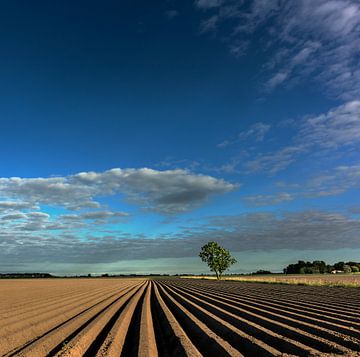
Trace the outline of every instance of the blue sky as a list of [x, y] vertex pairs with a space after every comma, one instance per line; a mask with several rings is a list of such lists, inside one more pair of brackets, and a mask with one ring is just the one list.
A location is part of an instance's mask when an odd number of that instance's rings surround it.
[[359, 260], [360, 250], [359, 184], [360, 179], [360, 5], [356, 0], [277, 1], [200, 0], [192, 1], [58, 1], [13, 1], [0, 4], [0, 153], [0, 271], [47, 271], [60, 274], [141, 272], [196, 273], [207, 272], [197, 255], [200, 247], [209, 240], [216, 240], [235, 254], [239, 261], [230, 271], [243, 272], [264, 269], [278, 271], [296, 259]]

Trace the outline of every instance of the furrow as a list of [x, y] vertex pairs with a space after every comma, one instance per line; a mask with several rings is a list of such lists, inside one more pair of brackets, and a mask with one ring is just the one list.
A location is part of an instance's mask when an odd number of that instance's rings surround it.
[[[297, 307], [304, 307], [315, 311], [319, 311], [329, 313], [336, 315], [342, 314], [342, 318], [352, 319], [355, 321], [360, 321], [359, 314], [353, 310], [350, 311], [339, 308], [332, 308], [325, 304], [317, 304], [303, 301], [298, 298], [300, 297], [293, 297], [294, 302], [289, 301], [289, 299], [279, 298], [283, 296], [280, 291], [276, 294], [271, 294], [267, 292], [265, 283], [261, 292], [254, 291], [253, 289], [248, 289], [234, 293], [230, 289], [226, 289], [220, 286], [216, 286], [210, 285], [204, 286], [199, 284], [198, 286], [207, 289], [212, 286], [213, 291], [217, 293], [221, 292], [231, 297], [238, 298], [239, 296], [250, 297], [262, 301], [269, 301], [267, 300], [275, 301], [281, 304], [290, 304]], [[326, 296], [323, 297], [326, 299]]]
[[176, 301], [161, 285], [159, 285], [163, 300], [172, 312], [177, 320], [198, 350], [199, 350], [202, 355], [207, 356], [235, 356], [240, 357], [244, 355], [234, 348], [227, 342], [210, 329], [206, 324], [201, 321], [192, 313], [181, 304]]
[[[269, 298], [271, 296], [287, 301], [292, 301], [296, 304], [298, 302], [310, 306], [318, 306], [321, 308], [327, 308], [333, 311], [339, 311], [353, 315], [357, 315], [360, 310], [359, 305], [350, 303], [358, 298], [358, 294], [357, 292], [352, 300], [350, 297], [352, 293], [348, 290], [353, 290], [357, 291], [359, 289], [336, 288], [320, 287], [316, 287], [317, 290], [315, 295], [310, 292], [309, 288], [315, 289], [314, 287], [302, 286], [303, 291], [293, 289], [297, 287], [290, 285], [286, 285], [287, 291], [285, 290], [283, 286], [279, 285], [275, 291], [274, 288], [269, 288], [269, 284], [260, 284], [261, 288], [254, 288], [250, 287], [255, 283], [236, 283], [234, 284], [241, 285], [245, 284], [243, 288], [236, 287], [232, 292], [239, 294], [249, 291], [259, 297]], [[225, 290], [225, 286], [219, 288], [223, 290], [228, 291], [232, 288], [227, 283]], [[348, 294], [344, 296], [340, 293], [341, 289], [345, 289]], [[348, 300], [346, 306], [342, 303], [343, 299]], [[336, 294], [333, 295], [335, 290]]]
[[[310, 329], [314, 326], [313, 331], [319, 330], [319, 333], [325, 338], [332, 336], [338, 343], [345, 342], [346, 347], [353, 348], [359, 346], [360, 338], [360, 332], [355, 329], [356, 324], [352, 327], [341, 325], [337, 323], [325, 322], [321, 319], [309, 317], [303, 314], [287, 311], [280, 308], [274, 308], [265, 304], [260, 304], [252, 302], [250, 303], [239, 301], [240, 300], [229, 299], [218, 294], [213, 294], [203, 291], [203, 289], [191, 288], [186, 289], [203, 294], [205, 296], [215, 297], [219, 300], [232, 303], [232, 306], [242, 307], [248, 311], [264, 314], [271, 317], [275, 317], [291, 324], [295, 326], [299, 325], [303, 325], [306, 331], [308, 325]], [[353, 337], [353, 342], [348, 338]]]
[[139, 351], [138, 356], [141, 357], [157, 357], [158, 355], [152, 316], [151, 307], [151, 300], [152, 290], [151, 288], [153, 283], [150, 281], [147, 287], [144, 299], [142, 306], [140, 329]]
[[97, 357], [104, 356], [118, 356], [122, 355], [126, 340], [127, 336], [128, 338], [129, 331], [132, 327], [131, 325], [136, 308], [137, 308], [145, 290], [145, 285], [142, 285], [141, 287], [128, 303], [120, 315], [111, 328], [106, 337], [102, 343], [96, 354]]
[[[76, 331], [76, 335], [71, 337], [67, 344], [59, 351], [54, 354], [56, 356], [70, 356], [74, 357], [79, 356], [84, 356], [91, 347], [91, 346], [97, 338], [102, 338], [101, 331], [108, 326], [107, 325], [111, 320], [111, 319], [127, 302], [133, 295], [135, 291], [131, 290], [124, 295], [118, 298], [109, 305], [107, 306], [94, 317], [91, 322], [86, 324], [86, 326], [82, 326], [80, 331]], [[50, 354], [52, 355], [54, 352], [53, 350]]]
[[[272, 347], [252, 336], [251, 336], [235, 327], [231, 324], [195, 303], [184, 296], [177, 293], [167, 286], [162, 286], [161, 284], [162, 291], [166, 292], [166, 296], [170, 298], [172, 302], [176, 302], [176, 306], [181, 306], [183, 310], [195, 317], [195, 314], [198, 325], [200, 323], [210, 330], [213, 335], [219, 338], [234, 350], [246, 355], [246, 354], [253, 353], [259, 356], [275, 356], [280, 355], [280, 351]], [[195, 345], [197, 341], [193, 341]], [[209, 344], [206, 348], [210, 348]]]
[[83, 309], [70, 318], [51, 328], [41, 335], [31, 340], [21, 347], [10, 353], [9, 356], [22, 356], [47, 355], [53, 353], [67, 343], [73, 333], [87, 324], [115, 301], [128, 292], [135, 288], [131, 286], [104, 298], [92, 305], [87, 306], [83, 304]]
[[[182, 293], [197, 301], [197, 303], [210, 312], [230, 322], [235, 326], [252, 336], [255, 336], [271, 346], [275, 347], [285, 353], [293, 354], [301, 356], [315, 355], [320, 352], [326, 353], [341, 352], [341, 346], [340, 350], [329, 344], [325, 341], [306, 333], [300, 333], [296, 330], [288, 326], [252, 313], [238, 309], [232, 309], [232, 305], [228, 306], [217, 302], [216, 299], [201, 299], [193, 294], [189, 294], [182, 291]], [[232, 312], [225, 310], [225, 307], [232, 310]]]
[[154, 283], [153, 288], [154, 294], [152, 294], [152, 312], [159, 355], [164, 356], [168, 356], [172, 355], [177, 356], [186, 356], [201, 357], [202, 355], [192, 342], [182, 327], [164, 301], [160, 294], [156, 283]]
[[[279, 316], [275, 315], [267, 317], [263, 315], [268, 315], [264, 310], [262, 315], [240, 308], [236, 307], [217, 298], [204, 296], [203, 294], [194, 292], [188, 293], [182, 290], [182, 293], [190, 296], [212, 312], [219, 315], [223, 314], [223, 319], [232, 320], [234, 324], [242, 326], [247, 332], [257, 336], [262, 336], [261, 339], [274, 346], [282, 346], [282, 351], [288, 353], [294, 353], [286, 349], [291, 349], [291, 345], [286, 345], [286, 341], [289, 343], [295, 343], [303, 349], [307, 349], [311, 348], [313, 353], [317, 351], [328, 353], [344, 353], [349, 351], [344, 347], [326, 339], [299, 329], [300, 320], [293, 324], [298, 327], [291, 326], [286, 323], [279, 321]], [[277, 334], [277, 339], [269, 338], [273, 334]], [[357, 344], [352, 343], [349, 347], [357, 348]], [[267, 331], [267, 335], [262, 332]], [[298, 355], [299, 351], [295, 353]], [[298, 343], [300, 340], [300, 346]]]

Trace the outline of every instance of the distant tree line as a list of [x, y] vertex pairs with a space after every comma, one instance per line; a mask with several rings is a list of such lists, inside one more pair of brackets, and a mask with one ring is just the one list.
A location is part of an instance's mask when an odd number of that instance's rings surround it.
[[1, 273], [0, 275], [0, 279], [5, 279], [9, 278], [14, 279], [19, 278], [17, 279], [32, 278], [52, 278], [56, 277], [48, 273]]
[[312, 262], [299, 261], [295, 264], [290, 264], [283, 270], [285, 274], [321, 274], [335, 272], [333, 271], [348, 273], [358, 273], [360, 270], [360, 263], [351, 261], [347, 262], [339, 262], [332, 265], [327, 264], [323, 261], [316, 260]]
[[257, 272], [252, 272], [251, 275], [263, 275], [274, 274], [270, 271], [266, 270], [259, 269], [261, 270], [255, 271]]

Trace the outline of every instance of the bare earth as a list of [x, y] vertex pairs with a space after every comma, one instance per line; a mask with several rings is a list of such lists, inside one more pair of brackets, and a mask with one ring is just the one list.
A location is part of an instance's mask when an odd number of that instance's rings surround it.
[[355, 288], [279, 285], [227, 281], [221, 282], [191, 279], [165, 279], [161, 280], [131, 279], [41, 279], [37, 280], [0, 280], [0, 356], [201, 356], [360, 356], [360, 289]]

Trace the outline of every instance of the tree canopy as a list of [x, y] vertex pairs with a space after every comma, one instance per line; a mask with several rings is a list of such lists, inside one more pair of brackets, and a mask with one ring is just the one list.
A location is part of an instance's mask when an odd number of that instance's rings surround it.
[[344, 273], [359, 272], [360, 268], [360, 263], [351, 261], [347, 262], [340, 261], [332, 265], [327, 264], [323, 261], [316, 260], [312, 262], [298, 261], [297, 263], [288, 265], [284, 270], [284, 274], [319, 274], [330, 273], [335, 270], [336, 271], [343, 271]]
[[222, 247], [216, 242], [209, 242], [201, 248], [199, 255], [203, 262], [207, 263], [211, 271], [215, 272], [217, 279], [220, 280], [224, 271], [226, 271], [231, 265], [237, 263], [236, 259], [232, 257], [229, 251]]

